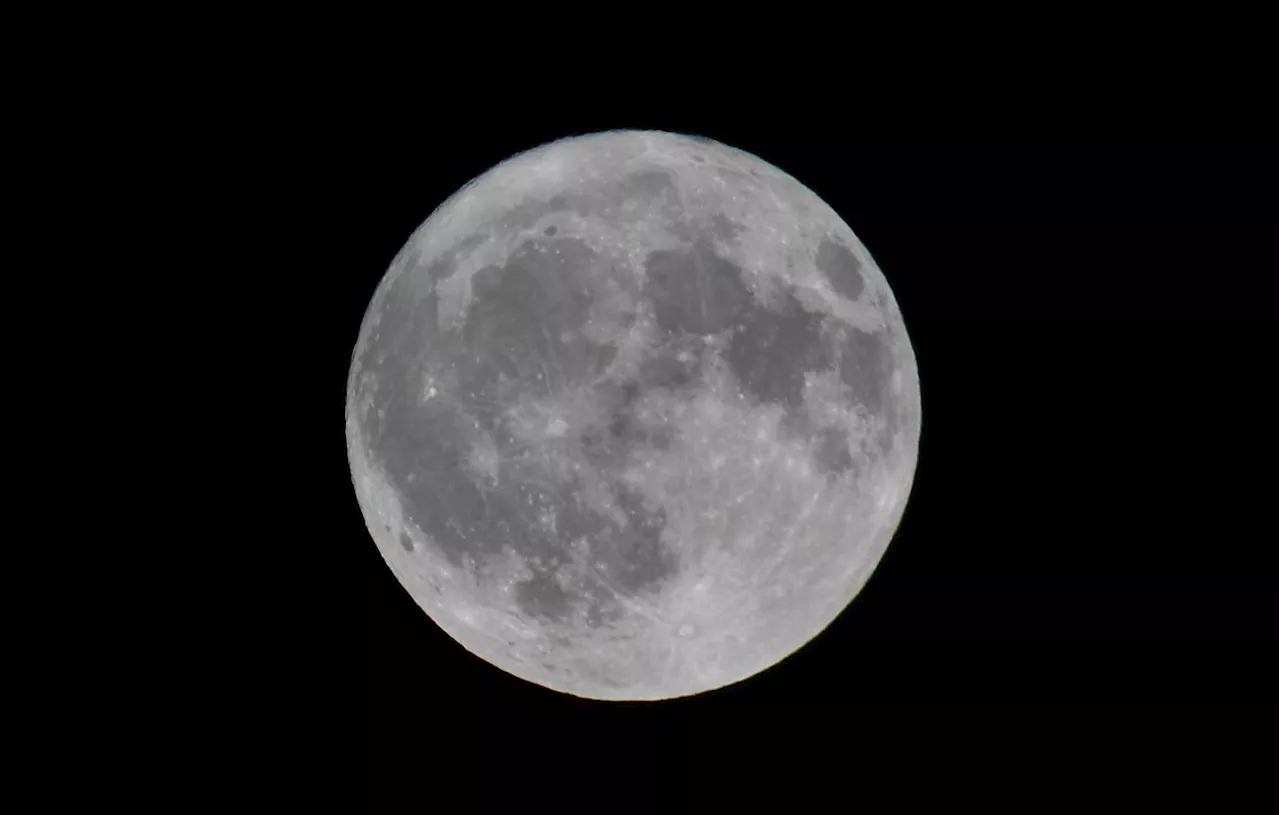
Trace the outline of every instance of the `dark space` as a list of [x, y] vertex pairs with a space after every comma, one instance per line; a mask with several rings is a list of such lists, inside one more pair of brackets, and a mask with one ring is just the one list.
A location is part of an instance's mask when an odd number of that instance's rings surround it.
[[[313, 355], [325, 415], [314, 420], [324, 510], [325, 646], [317, 649], [318, 709], [352, 777], [367, 771], [377, 811], [439, 803], [424, 792], [455, 772], [501, 782], [506, 764], [522, 765], [521, 778], [616, 772], [650, 774], [696, 786], [713, 777], [729, 785], [816, 752], [826, 756], [821, 775], [837, 786], [867, 763], [956, 762], [974, 792], [1000, 785], [1002, 774], [1041, 780], [1050, 799], [1066, 788], [1084, 801], [1123, 781], [1147, 791], [1194, 776], [1229, 811], [1239, 810], [1271, 767], [1276, 717], [1276, 533], [1271, 466], [1276, 336], [1276, 120], [1214, 96], [1219, 107], [1188, 118], [1172, 92], [1136, 105], [1088, 95], [1106, 127], [1064, 126], [1048, 112], [979, 106], [951, 130], [899, 115], [877, 138], [843, 132], [834, 119], [801, 126], [700, 108], [504, 118], [501, 127], [456, 130], [427, 123], [392, 134], [346, 131], [326, 157], [323, 272], [312, 295], [326, 326]], [[367, 533], [347, 472], [342, 425], [344, 379], [364, 307], [395, 253], [434, 207], [466, 181], [516, 152], [565, 135], [612, 128], [656, 128], [707, 136], [753, 153], [796, 176], [842, 215], [884, 269], [903, 312], [919, 365], [923, 418], [918, 469], [904, 521], [868, 586], [839, 619], [791, 658], [748, 681], [701, 696], [656, 705], [579, 701], [520, 681], [466, 653], [423, 614], [388, 571]]]

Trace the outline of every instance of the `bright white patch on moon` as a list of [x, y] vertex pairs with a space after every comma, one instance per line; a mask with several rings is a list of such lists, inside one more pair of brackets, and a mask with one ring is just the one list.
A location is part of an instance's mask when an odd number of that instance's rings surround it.
[[654, 699], [693, 694], [742, 680], [782, 660], [824, 629], [860, 592], [900, 522], [914, 474], [921, 423], [916, 363], [897, 303], [882, 273], [849, 227], [814, 193], [777, 168], [724, 144], [666, 133], [622, 131], [561, 140], [514, 157], [469, 183], [430, 216], [396, 257], [372, 299], [355, 348], [348, 385], [346, 427], [353, 482], [371, 534], [394, 574], [431, 618], [469, 651], [516, 676], [563, 692], [599, 699]]

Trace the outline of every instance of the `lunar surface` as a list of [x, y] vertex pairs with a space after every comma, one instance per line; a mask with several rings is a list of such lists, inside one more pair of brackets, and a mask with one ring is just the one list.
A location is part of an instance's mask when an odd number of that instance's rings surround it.
[[431, 619], [467, 650], [510, 674], [558, 691], [596, 699], [658, 699], [694, 694], [745, 679], [781, 661], [822, 631], [856, 596], [882, 556], [901, 518], [915, 471], [921, 416], [916, 364], [900, 310], [881, 271], [851, 229], [818, 196], [789, 175], [754, 156], [714, 141], [660, 132], [616, 131], [564, 139], [512, 157], [466, 185], [428, 217], [394, 260], [372, 298], [355, 347], [347, 386], [346, 431], [353, 482], [372, 537], [395, 576]]

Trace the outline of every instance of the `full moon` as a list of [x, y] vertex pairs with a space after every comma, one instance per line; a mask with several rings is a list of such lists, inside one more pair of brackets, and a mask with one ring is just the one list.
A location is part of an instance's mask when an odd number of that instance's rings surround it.
[[373, 294], [354, 349], [346, 392], [346, 433], [353, 484], [371, 536], [394, 575], [430, 618], [470, 653], [517, 677], [560, 692], [598, 700], [649, 700], [691, 695], [746, 679], [788, 657], [828, 626], [858, 594], [883, 555], [902, 517], [915, 472], [921, 417], [916, 361], [896, 299], [866, 248], [835, 211], [794, 177], [750, 154], [707, 139], [652, 131], [613, 131], [563, 139], [511, 157], [465, 185], [412, 233]]

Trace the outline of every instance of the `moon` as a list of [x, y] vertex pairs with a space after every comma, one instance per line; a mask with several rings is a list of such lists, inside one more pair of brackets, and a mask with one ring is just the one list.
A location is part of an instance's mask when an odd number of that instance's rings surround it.
[[346, 392], [346, 434], [353, 484], [372, 538], [396, 578], [431, 619], [469, 652], [517, 677], [560, 692], [602, 700], [652, 700], [692, 695], [744, 680], [788, 657], [826, 628], [863, 588], [901, 521], [915, 473], [921, 418], [917, 365], [900, 310], [883, 273], [841, 216], [795, 178], [751, 154], [708, 139], [654, 131], [612, 131], [562, 139], [509, 158], [459, 189], [412, 234], [375, 290], [354, 348]]

